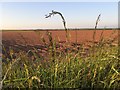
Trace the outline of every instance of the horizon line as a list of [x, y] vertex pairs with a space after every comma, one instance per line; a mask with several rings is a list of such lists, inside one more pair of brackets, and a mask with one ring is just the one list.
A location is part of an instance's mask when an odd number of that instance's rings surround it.
[[[23, 31], [26, 30], [66, 30], [64, 29], [57, 29], [59, 28], [53, 29], [48, 28], [44, 29], [38, 29], [40, 28], [36, 29], [31, 29], [33, 28], [29, 29], [0, 29], [0, 30], [5, 31], [9, 30], [10, 31], [23, 30]], [[94, 28], [66, 28], [69, 30], [94, 30], [96, 29]], [[120, 29], [120, 28], [98, 28], [96, 30], [100, 30], [107, 29], [105, 30], [112, 29]]]

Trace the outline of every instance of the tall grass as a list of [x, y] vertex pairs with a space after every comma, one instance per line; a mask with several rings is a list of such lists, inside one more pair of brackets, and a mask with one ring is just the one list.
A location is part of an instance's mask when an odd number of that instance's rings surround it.
[[[41, 58], [36, 58], [36, 60], [31, 60], [33, 59], [29, 58], [25, 52], [21, 52], [17, 54], [17, 58], [13, 61], [8, 63], [8, 64], [3, 63], [3, 76], [6, 77], [2, 79], [3, 86], [4, 88], [8, 87], [15, 88], [24, 88], [29, 87], [29, 88], [33, 87], [42, 88], [120, 88], [120, 77], [119, 79], [120, 73], [120, 64], [117, 62], [119, 61], [118, 54], [118, 48], [113, 46], [113, 47], [105, 45], [106, 46], [101, 47], [101, 51], [100, 53], [98, 47], [97, 49], [96, 47], [97, 51], [94, 55], [95, 55], [95, 58], [92, 57], [92, 55], [87, 56], [89, 57], [83, 58], [81, 57], [80, 52], [79, 50], [79, 52], [75, 54], [73, 53], [65, 54], [61, 54], [62, 52], [58, 55], [54, 54], [54, 58], [52, 53], [56, 53], [54, 50], [54, 52], [50, 51], [51, 49], [49, 50], [48, 61], [44, 60], [43, 58], [43, 61], [47, 61], [46, 62], [42, 62], [42, 60]], [[12, 64], [10, 64], [16, 61], [16, 63]], [[20, 58], [20, 60], [16, 60], [19, 58]], [[105, 49], [106, 47], [107, 49], [107, 50]], [[5, 72], [6, 70], [7, 72], [7, 73]]]
[[94, 49], [95, 45], [95, 43], [96, 31], [98, 24], [100, 20], [101, 14], [99, 14], [96, 21], [94, 33], [93, 31], [93, 53], [95, 53]]
[[[98, 88], [107, 89], [105, 88], [119, 89], [120, 87], [120, 63], [118, 63], [120, 60], [118, 57], [118, 46], [113, 46], [109, 39], [106, 39], [106, 40], [102, 37], [103, 33], [102, 31], [100, 38], [101, 37], [100, 41], [101, 42], [96, 45], [94, 45], [94, 49], [95, 53], [93, 53], [93, 49], [90, 46], [89, 51], [89, 53], [85, 53], [85, 55], [81, 54], [86, 51], [85, 50], [84, 46], [80, 45], [79, 48], [75, 46], [70, 47], [66, 47], [66, 45], [60, 46], [60, 45], [56, 40], [52, 38], [52, 33], [48, 32], [47, 31], [48, 41], [47, 43], [45, 39], [45, 38], [41, 36], [44, 43], [47, 47], [47, 55], [43, 57], [39, 53], [39, 49], [38, 51], [35, 47], [33, 51], [29, 50], [27, 53], [23, 51], [21, 51], [18, 53], [9, 53], [11, 57], [13, 55], [11, 54], [16, 54], [16, 58], [12, 58], [12, 61], [9, 61], [9, 58], [3, 56], [3, 59], [6, 59], [6, 62], [3, 62], [2, 66], [3, 72], [3, 78], [1, 82], [3, 86], [3, 88], [34, 88], [32, 87], [41, 88], [88, 88], [92, 89], [94, 88]], [[33, 56], [29, 57], [28, 55], [31, 51], [32, 55]], [[49, 15], [51, 15], [58, 12], [51, 11], [53, 12]], [[34, 57], [34, 59], [32, 58], [31, 57]], [[66, 51], [67, 48], [67, 53]]]

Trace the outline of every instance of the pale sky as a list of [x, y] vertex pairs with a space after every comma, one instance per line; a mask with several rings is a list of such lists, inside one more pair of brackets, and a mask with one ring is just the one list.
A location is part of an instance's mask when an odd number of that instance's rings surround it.
[[45, 16], [47, 14], [53, 10], [61, 12], [65, 18], [65, 19], [67, 23], [67, 28], [94, 28], [96, 19], [99, 14], [101, 14], [100, 22], [98, 27], [102, 28], [106, 27], [109, 28], [114, 27], [112, 28], [117, 28], [118, 26], [118, 3], [116, 2], [2, 2], [1, 4], [0, 2], [0, 6], [2, 10], [2, 21], [1, 25], [2, 29], [47, 29], [63, 29], [63, 26], [62, 21], [59, 15], [56, 15], [50, 18], [46, 19]]

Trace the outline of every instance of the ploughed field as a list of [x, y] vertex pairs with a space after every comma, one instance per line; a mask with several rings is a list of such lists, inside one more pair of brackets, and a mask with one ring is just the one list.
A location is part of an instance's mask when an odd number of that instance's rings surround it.
[[[80, 46], [84, 47], [85, 51], [83, 54], [89, 53], [88, 52], [89, 47], [92, 47], [93, 43], [93, 36], [94, 30], [69, 30], [69, 45], [66, 46], [66, 32], [63, 30], [51, 30], [31, 31], [23, 30], [25, 31], [19, 30], [15, 30], [17, 31], [3, 31], [2, 34], [2, 43], [5, 49], [4, 51], [3, 49], [3, 53], [4, 55], [6, 50], [7, 51], [9, 52], [10, 49], [13, 49], [17, 54], [19, 51], [23, 51], [28, 52], [30, 50], [34, 50], [34, 48], [38, 50], [40, 55], [47, 55], [47, 47], [50, 46], [50, 38], [48, 34], [49, 32], [52, 39], [52, 43], [54, 41], [56, 42], [56, 46], [57, 50], [59, 50], [65, 52], [68, 50], [73, 51], [78, 51], [78, 49], [81, 49]], [[109, 41], [111, 40], [112, 41], [107, 43], [111, 43], [114, 45], [118, 44], [117, 43], [118, 34], [118, 30], [96, 30], [94, 43], [97, 44], [99, 43], [102, 38]], [[9, 56], [9, 53], [5, 55], [5, 56]], [[113, 41], [115, 42], [112, 42]]]
[[[48, 38], [46, 33], [47, 31], [52, 33], [52, 36], [54, 40], [55, 38], [57, 42], [58, 41], [62, 42], [66, 41], [66, 32], [63, 30], [57, 30], [59, 31], [55, 30], [57, 31], [53, 30], [47, 30], [43, 31], [3, 31], [2, 34], [3, 45], [4, 43], [4, 42], [8, 41], [10, 45], [11, 44], [13, 43], [14, 44], [26, 45], [24, 44], [31, 45], [37, 45], [42, 44], [41, 39], [43, 36], [47, 41], [47, 37]], [[69, 38], [70, 38], [70, 42], [75, 43], [76, 43], [76, 38], [78, 43], [82, 43], [88, 41], [92, 41], [93, 39], [93, 34], [94, 30], [70, 30], [69, 33], [70, 33]], [[118, 36], [118, 30], [97, 30], [96, 33], [95, 37], [96, 41], [99, 41], [100, 39], [101, 34], [103, 31], [103, 35], [101, 35], [105, 38], [113, 38]]]

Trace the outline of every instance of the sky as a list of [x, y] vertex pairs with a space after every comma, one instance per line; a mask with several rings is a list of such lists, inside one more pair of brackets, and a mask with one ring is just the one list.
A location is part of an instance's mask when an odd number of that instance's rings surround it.
[[46, 20], [45, 15], [54, 10], [62, 13], [67, 23], [67, 28], [94, 28], [96, 20], [99, 14], [101, 14], [100, 21], [98, 27], [99, 28], [105, 28], [103, 27], [109, 28], [114, 27], [112, 28], [117, 28], [118, 26], [118, 3], [116, 2], [2, 2], [1, 4], [0, 2], [1, 11], [2, 15], [1, 13], [2, 20], [1, 25], [0, 27], [3, 29], [62, 29], [64, 28], [62, 22], [62, 20], [59, 15], [55, 15], [50, 18], [47, 18]]

